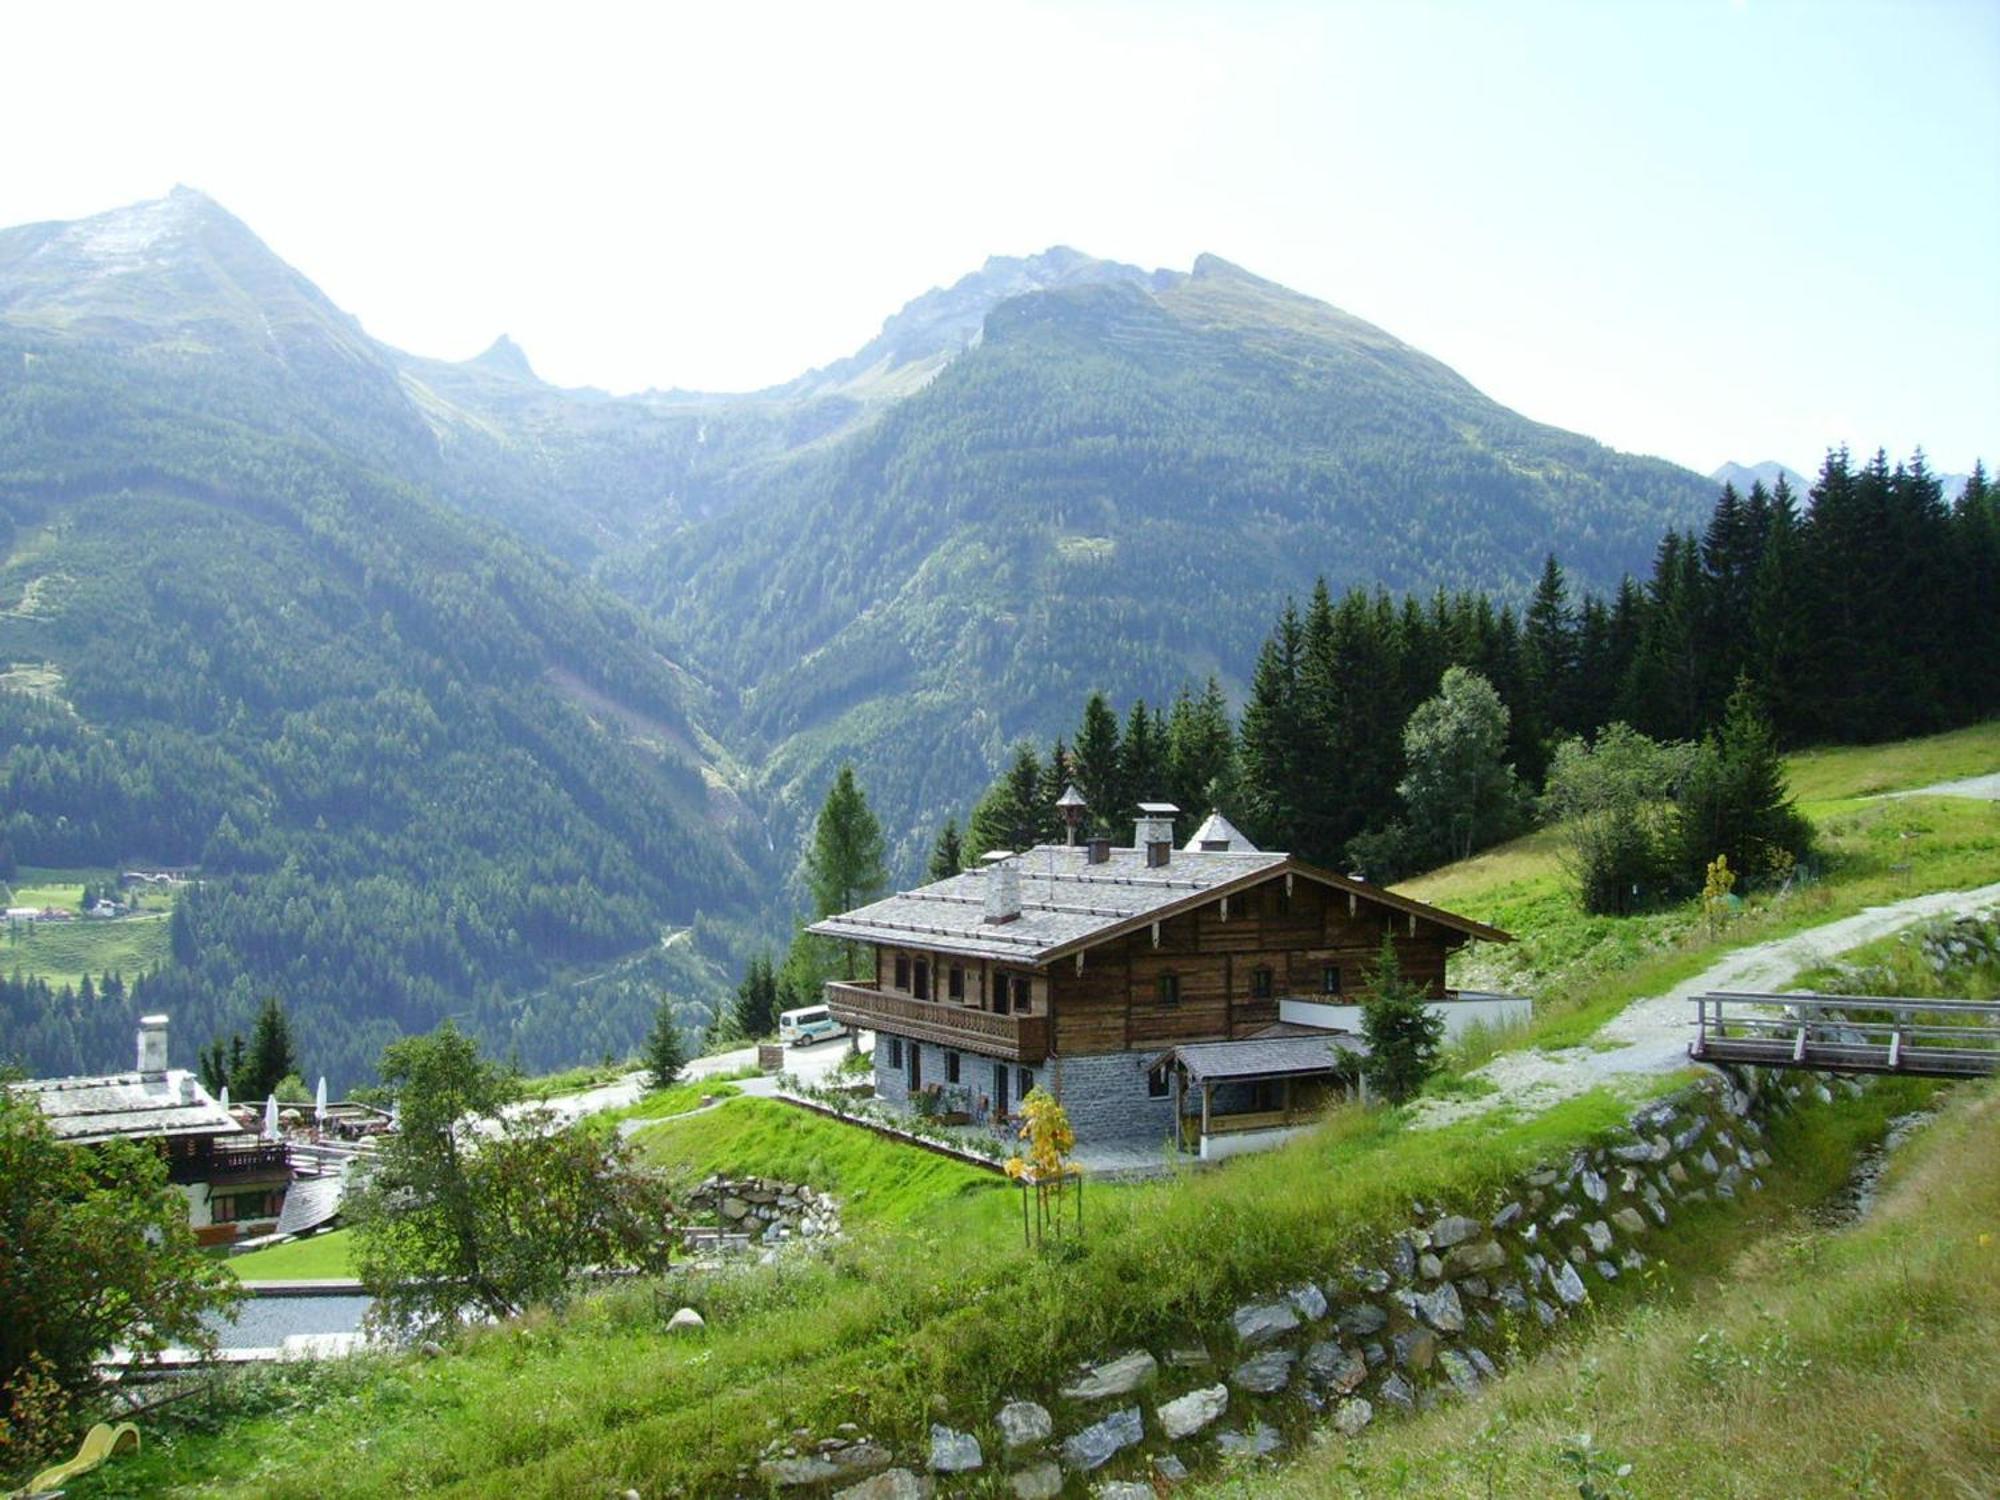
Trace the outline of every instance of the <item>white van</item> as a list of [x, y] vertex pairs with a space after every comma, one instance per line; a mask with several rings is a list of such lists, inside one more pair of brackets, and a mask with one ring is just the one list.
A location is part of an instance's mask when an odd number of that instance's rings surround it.
[[846, 1029], [832, 1017], [824, 1004], [782, 1012], [780, 1016], [778, 1033], [780, 1042], [786, 1045], [805, 1045], [842, 1035]]

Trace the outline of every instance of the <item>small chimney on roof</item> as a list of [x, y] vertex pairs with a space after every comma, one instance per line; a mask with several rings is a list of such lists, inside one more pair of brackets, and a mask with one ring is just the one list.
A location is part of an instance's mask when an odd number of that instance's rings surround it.
[[140, 1018], [137, 1036], [137, 1070], [141, 1073], [163, 1073], [167, 1071], [167, 1030], [169, 1019], [168, 1014], [155, 1014]]
[[1165, 867], [1170, 861], [1173, 839], [1174, 819], [1179, 810], [1175, 805], [1162, 802], [1145, 802], [1139, 804], [1140, 815], [1135, 826], [1135, 846], [1144, 850], [1148, 868]]
[[1109, 836], [1094, 836], [1086, 842], [1087, 863], [1093, 865], [1105, 864], [1109, 862], [1112, 845]]
[[984, 856], [986, 882], [984, 922], [996, 925], [1012, 922], [1020, 916], [1022, 909], [1018, 863], [1010, 851], [993, 851]]
[[1078, 830], [1087, 807], [1085, 799], [1074, 784], [1069, 784], [1056, 802], [1056, 806], [1066, 825], [1066, 844], [1072, 846], [1077, 843]]

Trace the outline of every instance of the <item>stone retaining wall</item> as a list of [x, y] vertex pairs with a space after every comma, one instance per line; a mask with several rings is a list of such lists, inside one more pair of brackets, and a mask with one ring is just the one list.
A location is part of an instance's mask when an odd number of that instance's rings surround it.
[[746, 1235], [751, 1242], [825, 1238], [840, 1233], [840, 1207], [834, 1198], [808, 1185], [755, 1177], [739, 1179], [711, 1176], [688, 1196], [684, 1205], [690, 1216], [712, 1216], [723, 1232]]
[[1410, 1225], [1356, 1264], [1321, 1267], [1234, 1309], [1228, 1320], [1171, 1347], [1110, 1351], [1049, 1391], [1023, 1392], [994, 1412], [957, 1412], [940, 1406], [928, 1449], [899, 1467], [890, 1449], [852, 1428], [816, 1442], [806, 1431], [772, 1444], [743, 1479], [748, 1487], [867, 1500], [978, 1493], [1047, 1500], [1063, 1494], [1141, 1500], [1220, 1459], [1274, 1454], [1319, 1423], [1352, 1438], [1380, 1416], [1475, 1394], [1509, 1362], [1590, 1304], [1597, 1291], [1649, 1264], [1648, 1238], [1691, 1204], [1758, 1192], [1771, 1159], [1763, 1146], [1763, 1117], [1811, 1093], [1830, 1100], [1828, 1086], [1802, 1075], [1743, 1070], [1712, 1078], [1638, 1111], [1617, 1138], [1545, 1164], [1521, 1178], [1501, 1203], [1476, 1215], [1445, 1204], [1416, 1204]]

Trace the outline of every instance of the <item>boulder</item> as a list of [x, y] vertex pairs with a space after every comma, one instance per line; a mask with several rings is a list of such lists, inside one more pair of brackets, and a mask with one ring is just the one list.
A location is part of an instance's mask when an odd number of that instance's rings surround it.
[[1506, 1263], [1506, 1254], [1495, 1240], [1487, 1239], [1459, 1244], [1450, 1251], [1444, 1260], [1447, 1273], [1455, 1277], [1471, 1273], [1501, 1269]]
[[721, 1216], [732, 1221], [740, 1221], [748, 1215], [751, 1206], [740, 1197], [730, 1196], [723, 1199], [720, 1209]]
[[1612, 1224], [1626, 1234], [1638, 1234], [1644, 1232], [1647, 1226], [1643, 1217], [1636, 1209], [1628, 1205], [1619, 1208], [1610, 1215]]
[[1448, 1216], [1436, 1220], [1429, 1229], [1432, 1247], [1438, 1249], [1447, 1249], [1472, 1239], [1481, 1233], [1481, 1227], [1477, 1220], [1462, 1216]]
[[1336, 1325], [1343, 1332], [1357, 1336], [1364, 1336], [1378, 1331], [1387, 1324], [1387, 1315], [1380, 1307], [1370, 1303], [1359, 1303], [1342, 1309], [1337, 1316]]
[[1217, 1436], [1217, 1448], [1226, 1456], [1237, 1458], [1252, 1458], [1268, 1456], [1282, 1448], [1282, 1437], [1276, 1429], [1261, 1421], [1252, 1422], [1249, 1432], [1224, 1431]]
[[979, 1441], [974, 1435], [934, 1423], [930, 1429], [930, 1451], [929, 1468], [936, 1473], [959, 1473], [977, 1470], [983, 1467], [983, 1455]]
[[933, 1493], [933, 1482], [906, 1469], [894, 1467], [859, 1483], [836, 1492], [833, 1500], [929, 1500]]
[[1276, 1349], [1255, 1355], [1239, 1364], [1232, 1373], [1231, 1382], [1241, 1389], [1254, 1394], [1267, 1395], [1281, 1391], [1290, 1383], [1292, 1369], [1298, 1357], [1292, 1350]]
[[1312, 1345], [1305, 1357], [1304, 1366], [1308, 1379], [1338, 1394], [1346, 1394], [1358, 1388], [1366, 1378], [1367, 1364], [1362, 1355], [1333, 1341], [1326, 1341]]
[[667, 1331], [671, 1333], [696, 1331], [705, 1328], [705, 1321], [700, 1313], [691, 1307], [683, 1306], [676, 1311], [668, 1321]]
[[783, 1489], [822, 1484], [841, 1477], [842, 1471], [826, 1459], [819, 1457], [791, 1457], [765, 1460], [757, 1466], [758, 1477], [767, 1487]]
[[1588, 1294], [1573, 1265], [1564, 1263], [1554, 1277], [1553, 1289], [1561, 1302], [1567, 1306], [1574, 1306], [1586, 1301]]
[[1205, 1344], [1183, 1344], [1167, 1351], [1167, 1364], [1177, 1370], [1190, 1370], [1214, 1363]]
[[1493, 1360], [1476, 1346], [1466, 1345], [1462, 1351], [1484, 1378], [1496, 1378], [1499, 1372]]
[[1152, 1459], [1152, 1467], [1158, 1481], [1171, 1485], [1182, 1483], [1190, 1477], [1190, 1473], [1186, 1465], [1175, 1455], [1171, 1453], [1155, 1454]]
[[1533, 1309], [1538, 1320], [1545, 1328], [1552, 1327], [1558, 1319], [1557, 1309], [1551, 1304], [1540, 1298], [1535, 1298], [1532, 1302]]
[[1144, 1437], [1143, 1419], [1139, 1408], [1135, 1406], [1117, 1410], [1098, 1422], [1075, 1433], [1063, 1442], [1061, 1451], [1065, 1463], [1074, 1470], [1088, 1472], [1100, 1467], [1123, 1449], [1140, 1443]]
[[1127, 1394], [1152, 1381], [1157, 1376], [1158, 1364], [1149, 1351], [1132, 1351], [1102, 1364], [1086, 1366], [1075, 1381], [1061, 1389], [1061, 1395], [1067, 1399], [1089, 1401]]
[[1353, 1283], [1364, 1292], [1379, 1294], [1387, 1291], [1392, 1283], [1392, 1278], [1389, 1272], [1377, 1267], [1355, 1267], [1350, 1273]]
[[1224, 1413], [1228, 1404], [1228, 1390], [1226, 1385], [1219, 1385], [1195, 1390], [1160, 1406], [1157, 1413], [1162, 1430], [1169, 1440], [1176, 1441], [1195, 1434], [1210, 1425]]
[[1405, 1411], [1415, 1410], [1416, 1398], [1414, 1389], [1401, 1374], [1392, 1371], [1384, 1380], [1378, 1390], [1380, 1399]]
[[1061, 1494], [1064, 1482], [1060, 1468], [1055, 1462], [1046, 1460], [1016, 1472], [1009, 1477], [1009, 1485], [1016, 1500], [1056, 1500]]
[[1429, 1367], [1435, 1356], [1438, 1342], [1434, 1333], [1422, 1327], [1411, 1327], [1394, 1335], [1391, 1342], [1397, 1364], [1406, 1370], [1421, 1371]]
[[1426, 1252], [1418, 1256], [1418, 1274], [1422, 1280], [1435, 1280], [1443, 1274], [1443, 1264], [1441, 1258], [1434, 1253]]
[[1469, 1397], [1477, 1394], [1482, 1384], [1481, 1377], [1470, 1359], [1463, 1353], [1454, 1349], [1446, 1349], [1439, 1355], [1439, 1364], [1454, 1388], [1462, 1395]]
[[1397, 1280], [1408, 1281], [1416, 1274], [1416, 1250], [1408, 1236], [1398, 1236], [1391, 1244], [1389, 1269]]
[[1420, 1297], [1418, 1310], [1424, 1321], [1441, 1332], [1454, 1333], [1462, 1330], [1465, 1325], [1464, 1308], [1456, 1288], [1451, 1283], [1445, 1283]]
[[894, 1458], [887, 1448], [876, 1442], [865, 1440], [850, 1443], [834, 1451], [823, 1453], [822, 1458], [833, 1465], [840, 1476], [871, 1474], [889, 1467]]
[[1119, 1480], [1107, 1482], [1097, 1487], [1093, 1492], [1095, 1500], [1155, 1500], [1155, 1493], [1151, 1485], [1139, 1482]]
[[1011, 1451], [1045, 1443], [1053, 1433], [1053, 1422], [1048, 1409], [1033, 1401], [1012, 1401], [1003, 1406], [997, 1414], [996, 1424], [1005, 1447]]
[[1328, 1302], [1320, 1287], [1310, 1281], [1290, 1289], [1286, 1293], [1287, 1299], [1302, 1318], [1308, 1321], [1316, 1321], [1326, 1317], [1328, 1310]]
[[1245, 1304], [1237, 1308], [1232, 1316], [1232, 1325], [1239, 1341], [1246, 1346], [1253, 1347], [1272, 1342], [1299, 1327], [1300, 1321], [1297, 1313], [1288, 1301]]
[[1346, 1437], [1353, 1438], [1369, 1425], [1373, 1416], [1373, 1406], [1365, 1398], [1353, 1397], [1341, 1402], [1334, 1412], [1333, 1426]]
[[1490, 1228], [1497, 1231], [1505, 1228], [1519, 1219], [1524, 1211], [1523, 1204], [1514, 1200], [1501, 1209], [1490, 1221]]
[[1614, 1238], [1607, 1224], [1600, 1220], [1587, 1223], [1583, 1226], [1583, 1232], [1593, 1253], [1601, 1256], [1609, 1252], [1615, 1243]]

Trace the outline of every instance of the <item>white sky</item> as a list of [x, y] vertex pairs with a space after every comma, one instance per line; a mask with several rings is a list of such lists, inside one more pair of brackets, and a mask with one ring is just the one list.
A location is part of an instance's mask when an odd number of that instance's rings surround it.
[[1528, 415], [1698, 468], [1775, 456], [1811, 472], [1828, 444], [1926, 451], [1946, 471], [2000, 460], [2000, 11], [1992, 0], [1920, 3], [1230, 4], [647, 6], [109, 5], [68, 1], [12, 9], [0, 106], [0, 223], [80, 216], [190, 183], [217, 197], [378, 336], [417, 353], [462, 359], [509, 331], [547, 379], [606, 387], [756, 388], [850, 352], [905, 300], [983, 261], [1065, 242], [1100, 256], [1181, 268], [1206, 249], [1383, 325]]

